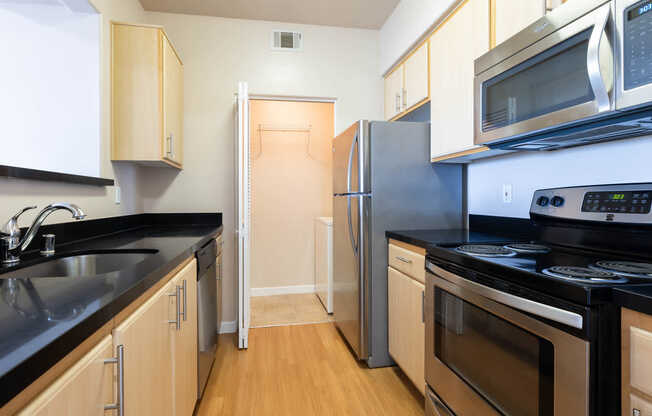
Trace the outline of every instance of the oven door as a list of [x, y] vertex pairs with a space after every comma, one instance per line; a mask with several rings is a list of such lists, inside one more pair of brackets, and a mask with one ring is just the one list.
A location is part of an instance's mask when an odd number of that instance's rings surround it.
[[616, 5], [616, 21], [618, 42], [617, 67], [617, 95], [616, 104], [618, 110], [650, 104], [652, 100], [652, 37], [649, 32], [652, 27], [652, 0], [617, 0]]
[[589, 342], [549, 325], [534, 317], [538, 314], [575, 327], [583, 327], [583, 317], [578, 314], [525, 299], [472, 282], [428, 263], [425, 310], [426, 318], [426, 381], [447, 408], [458, 416], [496, 415], [541, 416], [589, 416], [589, 388], [590, 346]]
[[613, 92], [614, 75], [612, 2], [608, 2], [524, 49], [513, 54], [475, 77], [474, 92], [474, 144], [488, 144], [582, 120], [614, 111]]

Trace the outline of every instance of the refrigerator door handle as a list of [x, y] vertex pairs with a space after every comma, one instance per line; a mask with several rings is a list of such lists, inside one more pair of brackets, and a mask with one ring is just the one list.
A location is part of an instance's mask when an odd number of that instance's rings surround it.
[[[358, 141], [359, 134], [360, 133], [356, 132], [354, 139], [352, 142], [350, 150], [348, 163], [347, 168], [347, 193], [351, 193], [351, 166], [353, 161], [353, 157], [355, 146]], [[350, 202], [349, 203], [349, 207], [351, 207], [350, 206]], [[349, 208], [349, 213], [351, 209]]]
[[356, 243], [355, 240], [354, 232], [353, 232], [351, 208], [351, 196], [347, 196], [347, 211], [348, 223], [349, 235], [352, 248], [353, 248], [354, 254], [357, 258], [358, 254], [358, 248]]

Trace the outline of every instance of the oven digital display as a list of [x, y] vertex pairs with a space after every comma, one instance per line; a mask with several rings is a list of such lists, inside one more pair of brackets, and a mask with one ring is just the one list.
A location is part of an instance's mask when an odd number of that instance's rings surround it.
[[639, 17], [651, 11], [652, 11], [652, 1], [648, 1], [644, 3], [636, 6], [628, 12], [628, 21], [630, 21]]
[[650, 213], [652, 204], [650, 197], [652, 196], [652, 190], [645, 190], [641, 191], [613, 192], [589, 192], [585, 194], [582, 206], [582, 212], [622, 213], [623, 214], [646, 214]]

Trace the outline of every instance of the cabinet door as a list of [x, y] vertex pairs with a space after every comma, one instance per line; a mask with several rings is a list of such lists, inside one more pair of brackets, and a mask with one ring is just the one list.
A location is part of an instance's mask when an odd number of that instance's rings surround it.
[[546, 0], [500, 0], [495, 2], [495, 29], [496, 45], [498, 45], [511, 37], [538, 19], [544, 16], [546, 9]]
[[164, 158], [181, 165], [183, 160], [183, 113], [184, 109], [183, 78], [183, 67], [181, 62], [174, 49], [165, 35], [162, 35], [163, 73], [163, 103], [164, 135], [163, 140]]
[[405, 87], [404, 94], [402, 101], [404, 111], [421, 102], [429, 97], [429, 51], [428, 42], [426, 42], [409, 57], [404, 64], [405, 70]]
[[114, 391], [112, 382], [114, 366], [105, 364], [103, 360], [113, 358], [113, 346], [110, 334], [105, 338], [72, 367], [61, 376], [17, 415], [21, 416], [75, 416], [79, 415], [98, 416], [114, 415], [114, 413], [104, 411], [104, 406], [115, 401]]
[[[173, 364], [173, 373], [174, 381], [172, 394], [174, 402], [175, 416], [191, 416], [198, 396], [197, 353], [197, 294], [196, 261], [192, 261], [183, 269], [179, 273], [172, 281], [174, 287], [178, 286], [186, 289], [186, 294], [181, 290], [180, 309], [186, 315], [182, 320], [179, 330], [175, 331], [173, 350], [170, 359]], [[172, 320], [176, 319], [176, 298], [173, 298], [169, 311]]]
[[388, 271], [388, 307], [389, 351], [391, 355], [404, 372], [421, 392], [425, 393], [425, 325], [423, 321], [423, 297], [425, 286], [389, 266]]
[[451, 19], [442, 26], [430, 39], [431, 71], [431, 154], [432, 158], [474, 148], [474, 108], [474, 60], [489, 49], [489, 2], [485, 0], [471, 0], [458, 9]]
[[112, 63], [111, 67], [112, 85], [112, 160], [132, 160], [147, 161], [160, 160], [159, 139], [162, 135], [159, 97], [161, 85], [159, 74], [160, 68], [160, 57], [159, 53], [160, 31], [154, 28], [112, 23]]
[[402, 104], [403, 76], [404, 69], [402, 65], [401, 65], [385, 78], [385, 119], [390, 120], [401, 112]]
[[175, 299], [167, 295], [174, 292], [174, 286], [169, 282], [114, 330], [113, 337], [115, 346], [124, 345], [124, 380], [125, 386], [124, 397], [125, 415], [151, 416], [173, 416], [171, 351], [174, 334], [174, 324], [168, 322], [170, 305]]

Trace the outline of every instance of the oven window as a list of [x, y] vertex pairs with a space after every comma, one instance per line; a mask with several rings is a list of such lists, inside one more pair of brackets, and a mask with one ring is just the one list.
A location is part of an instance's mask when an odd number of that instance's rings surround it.
[[591, 87], [587, 66], [587, 54], [591, 28], [561, 43], [483, 83], [483, 100], [482, 127], [483, 131], [489, 131], [594, 100], [595, 96]]
[[554, 350], [551, 343], [524, 330], [439, 288], [435, 288], [435, 356], [447, 366], [490, 403], [502, 414], [513, 416], [552, 416], [554, 396], [553, 390]]

